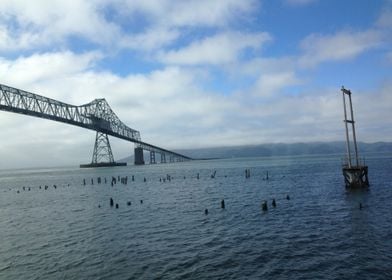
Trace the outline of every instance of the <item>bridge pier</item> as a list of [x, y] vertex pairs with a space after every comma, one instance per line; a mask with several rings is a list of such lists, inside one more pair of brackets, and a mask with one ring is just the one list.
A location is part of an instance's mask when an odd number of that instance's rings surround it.
[[145, 163], [144, 161], [143, 148], [139, 147], [136, 147], [134, 150], [134, 164], [137, 165], [144, 165]]
[[344, 166], [342, 169], [346, 187], [348, 188], [352, 187], [353, 188], [360, 188], [365, 187], [365, 188], [369, 186], [368, 173], [368, 166], [353, 166], [352, 167]]
[[108, 136], [106, 133], [101, 133], [103, 132], [96, 131], [96, 138], [93, 153], [92, 160], [90, 164], [82, 164], [81, 163], [80, 168], [86, 168], [105, 167], [122, 166], [126, 166], [126, 163], [118, 163], [114, 161], [114, 159], [111, 148]]
[[166, 154], [165, 153], [161, 153], [161, 163], [166, 163]]
[[150, 164], [156, 164], [155, 153], [155, 151], [150, 151]]

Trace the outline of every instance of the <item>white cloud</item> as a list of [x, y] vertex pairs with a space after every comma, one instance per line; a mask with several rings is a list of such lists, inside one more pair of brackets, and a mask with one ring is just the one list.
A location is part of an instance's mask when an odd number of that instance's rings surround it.
[[119, 27], [112, 23], [107, 21], [99, 11], [100, 1], [85, 1], [81, 0], [69, 1], [56, 0], [52, 1], [41, 0], [32, 2], [20, 1], [10, 1], [5, 0], [1, 1], [2, 8], [0, 14], [0, 36], [8, 40], [0, 45], [0, 50], [7, 51], [14, 51], [20, 49], [33, 49], [39, 46], [51, 46], [60, 43], [64, 43], [69, 36], [80, 36], [92, 42], [107, 45], [113, 44], [111, 43], [122, 36]]
[[245, 0], [241, 1], [233, 0], [217, 0], [213, 1], [207, 0], [192, 0], [188, 1], [176, 0], [148, 0], [142, 1], [125, 0], [121, 1], [114, 1], [113, 4], [122, 16], [126, 17], [140, 12], [148, 21], [154, 25], [169, 27], [169, 28], [176, 27], [213, 26], [211, 27], [221, 26], [225, 26], [233, 22], [237, 18], [254, 11], [259, 5], [257, 1], [253, 0]]
[[36, 45], [42, 40], [40, 39], [44, 39], [42, 35], [36, 34], [26, 32], [19, 34], [10, 30], [9, 30], [4, 26], [0, 26], [0, 51], [13, 51], [21, 49], [32, 48], [36, 47]]
[[268, 33], [257, 33], [253, 34], [251, 33], [229, 32], [224, 32], [211, 37], [203, 38], [202, 40], [196, 41], [181, 49], [168, 51], [159, 55], [161, 61], [170, 64], [184, 64], [188, 65], [207, 64], [217, 65], [222, 64], [232, 63], [237, 61], [242, 51], [249, 49], [260, 49], [264, 43], [272, 39]]
[[0, 75], [2, 78], [2, 82], [10, 85], [14, 85], [30, 87], [38, 82], [49, 83], [54, 80], [57, 82], [79, 74], [90, 69], [98, 59], [102, 57], [100, 53], [96, 52], [92, 52], [78, 55], [66, 50], [65, 52], [36, 54], [26, 57], [20, 57], [14, 60], [8, 60], [0, 58]]
[[279, 72], [263, 74], [260, 76], [256, 82], [254, 90], [254, 94], [259, 96], [268, 97], [273, 95], [279, 93], [279, 91], [287, 87], [297, 85], [301, 83], [301, 82], [296, 76], [294, 72], [290, 72], [286, 71], [287, 72]]
[[133, 36], [126, 36], [121, 40], [119, 44], [121, 48], [127, 48], [146, 51], [152, 51], [171, 44], [176, 40], [177, 40], [180, 35], [179, 31], [175, 29], [156, 27], [158, 28], [152, 28], [144, 31], [144, 32], [132, 35]]
[[281, 57], [258, 57], [248, 61], [240, 63], [233, 73], [237, 76], [239, 72], [245, 75], [258, 76], [262, 73], [275, 73], [291, 71], [295, 71], [296, 61], [296, 57], [288, 57], [283, 56]]
[[257, 2], [252, 0], [250, 1], [222, 0], [213, 1], [205, 0], [194, 0], [192, 1], [178, 1], [173, 8], [170, 18], [173, 25], [180, 26], [208, 25], [213, 26], [217, 26], [224, 25], [233, 20], [233, 16], [242, 13], [250, 12], [256, 6]]
[[[210, 1], [206, 0], [194, 1], [161, 0], [131, 1], [94, 0], [90, 1], [77, 0], [69, 1], [55, 0], [51, 1], [43, 0], [32, 1], [12, 0], [1, 0], [0, 4], [2, 8], [0, 12], [0, 51], [11, 51], [36, 49], [40, 47], [66, 46], [68, 41], [73, 38], [78, 37], [93, 43], [113, 49], [130, 48], [145, 51], [149, 51], [173, 43], [179, 36], [179, 29], [204, 26], [213, 27], [224, 27], [245, 14], [249, 15], [257, 5], [257, 1], [252, 0], [240, 1], [231, 0], [227, 1]], [[134, 30], [122, 27], [124, 22], [132, 22], [135, 16], [134, 26], [139, 27]]]
[[345, 60], [353, 58], [368, 50], [376, 47], [380, 45], [382, 37], [381, 38], [381, 33], [375, 30], [370, 30], [362, 32], [350, 32], [344, 31], [331, 35], [326, 35], [312, 34], [305, 38], [301, 43], [301, 47], [303, 54], [299, 60], [299, 64], [304, 67], [312, 67], [324, 62]]

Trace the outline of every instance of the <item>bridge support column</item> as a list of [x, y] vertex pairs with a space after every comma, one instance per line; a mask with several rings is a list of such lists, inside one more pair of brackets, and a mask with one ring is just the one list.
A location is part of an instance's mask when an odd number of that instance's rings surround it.
[[155, 151], [150, 151], [150, 164], [156, 164], [155, 153]]
[[166, 163], [166, 154], [165, 153], [161, 153], [161, 163]]
[[134, 164], [137, 165], [144, 165], [145, 163], [144, 161], [143, 148], [139, 147], [136, 147], [134, 150]]
[[347, 166], [343, 167], [343, 175], [345, 180], [345, 184], [347, 188], [353, 188], [358, 187], [356, 188], [366, 187], [364, 188], [369, 187], [368, 172], [368, 166], [358, 166], [350, 167]]
[[93, 153], [92, 160], [90, 164], [81, 164], [80, 167], [82, 168], [101, 167], [122, 166], [126, 166], [126, 163], [116, 163], [113, 156], [108, 136], [107, 134], [97, 131], [96, 134], [96, 138]]

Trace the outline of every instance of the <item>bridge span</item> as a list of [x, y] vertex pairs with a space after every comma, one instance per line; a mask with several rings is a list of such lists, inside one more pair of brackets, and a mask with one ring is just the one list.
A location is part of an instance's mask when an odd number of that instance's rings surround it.
[[1, 84], [0, 85], [0, 110], [41, 118], [64, 123], [96, 131], [96, 137], [92, 159], [90, 164], [81, 165], [81, 167], [93, 167], [123, 165], [115, 162], [112, 153], [109, 140], [108, 135], [135, 143], [134, 153], [134, 161], [135, 165], [140, 165], [144, 164], [144, 151], [150, 152], [150, 163], [157, 163], [156, 155], [160, 153], [160, 162], [163, 163], [169, 162], [191, 160], [191, 158], [181, 154], [148, 143], [141, 141], [140, 132], [125, 125], [117, 116], [110, 107], [105, 99], [96, 99], [89, 103], [77, 106], [69, 104], [36, 94]]

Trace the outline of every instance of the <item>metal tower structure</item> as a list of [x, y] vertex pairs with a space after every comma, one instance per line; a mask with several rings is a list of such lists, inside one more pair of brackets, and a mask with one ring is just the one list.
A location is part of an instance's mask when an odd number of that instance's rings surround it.
[[93, 154], [92, 159], [92, 163], [98, 164], [96, 163], [103, 162], [114, 163], [114, 160], [110, 144], [108, 137], [108, 135], [100, 132], [96, 132], [96, 137]]
[[[83, 105], [77, 106], [58, 101], [53, 99], [4, 85], [0, 84], [0, 110], [42, 118], [64, 123], [96, 131], [97, 133], [97, 139], [107, 139], [103, 141], [99, 140], [101, 146], [104, 142], [111, 152], [108, 137], [108, 135], [135, 143], [135, 164], [144, 164], [143, 151], [149, 151], [155, 157], [155, 153], [159, 153], [165, 157], [165, 155], [176, 158], [178, 161], [191, 160], [191, 158], [186, 156], [142, 141], [139, 132], [125, 125], [117, 116], [110, 107], [105, 99], [96, 99], [89, 103]], [[94, 148], [93, 163], [95, 163], [94, 156], [96, 151]], [[97, 165], [99, 162], [99, 156], [97, 156]], [[83, 167], [96, 167], [94, 166], [85, 166]]]
[[[343, 98], [344, 116], [345, 129], [346, 137], [346, 148], [347, 152], [346, 159], [343, 165], [342, 169], [346, 187], [369, 187], [368, 174], [368, 167], [360, 162], [358, 153], [358, 149], [356, 137], [354, 116], [351, 95], [351, 91], [346, 89], [343, 86], [341, 89]], [[352, 144], [354, 147], [354, 151], [352, 151]], [[346, 100], [346, 96], [348, 99], [348, 105]], [[350, 131], [352, 136], [350, 138]], [[346, 112], [349, 111], [349, 114]]]
[[127, 164], [125, 163], [118, 163], [114, 161], [114, 159], [109, 140], [108, 135], [104, 133], [96, 131], [96, 136], [94, 148], [92, 158], [92, 160], [90, 164], [81, 164], [80, 167], [83, 168], [95, 167], [114, 166], [124, 166]]

